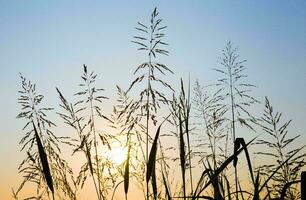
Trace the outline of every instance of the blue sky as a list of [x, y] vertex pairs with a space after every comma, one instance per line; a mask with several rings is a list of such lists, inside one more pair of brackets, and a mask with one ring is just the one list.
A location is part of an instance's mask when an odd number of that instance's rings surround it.
[[133, 28], [138, 21], [147, 22], [152, 9], [157, 6], [164, 21], [168, 26], [166, 40], [169, 44], [170, 56], [162, 59], [176, 74], [168, 79], [175, 85], [181, 77], [187, 78], [189, 72], [192, 80], [198, 77], [201, 83], [210, 83], [216, 79], [216, 73], [210, 69], [217, 66], [217, 58], [228, 40], [232, 40], [235, 44], [239, 46], [241, 57], [248, 60], [247, 64], [250, 83], [256, 84], [259, 88], [253, 93], [261, 99], [267, 95], [278, 110], [283, 111], [287, 119], [293, 119], [293, 131], [300, 134], [305, 134], [306, 100], [306, 1], [173, 1], [30, 1], [10, 1], [0, 0], [0, 67], [1, 71], [0, 86], [1, 96], [0, 100], [1, 122], [0, 132], [2, 137], [0, 148], [0, 162], [7, 161], [7, 165], [0, 171], [0, 194], [7, 191], [7, 180], [12, 186], [16, 177], [17, 165], [23, 158], [16, 147], [19, 141], [23, 122], [15, 119], [20, 107], [16, 104], [17, 92], [20, 86], [19, 71], [38, 84], [38, 88], [46, 97], [46, 104], [57, 108], [58, 102], [54, 87], [59, 86], [66, 94], [71, 94], [76, 91], [83, 64], [87, 65], [99, 74], [99, 84], [107, 89], [106, 94], [114, 99], [116, 83], [126, 89], [133, 78], [132, 73], [136, 66], [143, 61], [144, 55], [136, 51], [136, 46], [130, 42], [136, 32]]

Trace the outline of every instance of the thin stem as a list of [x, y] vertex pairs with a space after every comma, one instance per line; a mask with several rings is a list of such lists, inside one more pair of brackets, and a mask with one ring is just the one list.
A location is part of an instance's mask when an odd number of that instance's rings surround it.
[[216, 168], [216, 163], [215, 156], [215, 152], [213, 146], [214, 148], [212, 141], [211, 136], [212, 138], [212, 132], [210, 130], [210, 126], [209, 128], [208, 121], [206, 115], [206, 111], [204, 107], [201, 112], [202, 112], [203, 118], [205, 124], [206, 130], [206, 134], [208, 135], [209, 143], [211, 148], [210, 148], [212, 153], [214, 166], [214, 171]]
[[[141, 150], [141, 154], [144, 160], [147, 159], [145, 157], [145, 153], [142, 147], [142, 139], [140, 135], [136, 133], [138, 144], [139, 142], [139, 146]], [[146, 191], [144, 191], [144, 187], [142, 187], [142, 189], [144, 196], [144, 200], [146, 197]]]
[[[71, 104], [71, 116], [77, 124], [76, 129], [79, 135], [79, 137], [81, 141], [83, 140], [82, 135], [82, 129], [80, 123], [80, 121], [76, 115], [75, 117], [75, 115]], [[92, 178], [95, 188], [98, 199], [99, 199], [99, 193], [96, 182], [94, 176], [93, 172], [91, 172]], [[89, 149], [87, 145], [87, 141], [84, 143], [86, 143], [85, 146], [85, 151], [87, 151], [83, 153], [86, 155], [85, 156], [87, 159], [88, 164], [89, 164], [89, 160], [92, 158], [88, 157], [87, 153], [85, 153], [90, 151], [89, 150]]]
[[[91, 173], [93, 181], [97, 195], [98, 199], [100, 199], [100, 196], [97, 186], [93, 173]], [[86, 147], [85, 146], [87, 152], [88, 150], [89, 152], [87, 145], [85, 145]], [[92, 159], [88, 157], [87, 159]]]
[[[150, 85], [150, 70], [151, 60], [151, 56], [149, 56], [149, 70], [148, 79], [147, 94], [146, 111], [147, 111], [146, 122], [146, 163], [148, 163], [148, 152], [149, 136], [149, 101], [150, 97], [149, 93]], [[148, 182], [146, 179], [146, 195], [148, 200], [149, 198], [149, 193], [148, 195], [149, 191], [148, 193], [149, 188], [148, 186]]]
[[[91, 115], [91, 127], [93, 132], [94, 138], [95, 157], [96, 163], [98, 183], [98, 187], [99, 191], [98, 199], [100, 200], [102, 195], [101, 194], [100, 179], [99, 166], [98, 159], [97, 144], [96, 133], [94, 119], [93, 109], [92, 96], [91, 92], [90, 83], [87, 78], [87, 83], [88, 89], [89, 99]], [[95, 181], [94, 182], [95, 184]]]
[[[234, 100], [233, 87], [232, 72], [232, 68], [231, 64], [232, 60], [232, 56], [230, 56], [229, 61], [230, 64], [228, 66], [230, 82], [230, 90], [231, 104], [232, 124], [233, 143], [235, 144], [236, 137], [235, 130], [235, 121], [234, 104]], [[238, 167], [234, 166], [235, 170], [235, 183], [236, 191], [238, 191], [238, 183], [237, 168]], [[236, 199], [238, 200], [238, 193], [236, 193]]]
[[[124, 181], [121, 181], [115, 187], [111, 198], [111, 200], [113, 200], [115, 193], [118, 187], [120, 184], [123, 183]], [[127, 199], [127, 196], [126, 196], [126, 199]], [[126, 195], [128, 195], [126, 194]]]
[[[150, 51], [148, 55], [149, 63], [148, 70], [147, 95], [146, 109], [147, 113], [146, 120], [146, 163], [148, 163], [148, 154], [149, 136], [149, 116], [150, 114], [149, 109], [150, 93], [151, 87], [150, 81], [151, 71], [151, 66], [152, 58], [151, 53], [152, 49], [153, 35], [153, 31], [151, 28], [150, 37], [150, 47], [149, 51]], [[147, 180], [146, 181], [146, 194], [147, 200], [149, 199], [149, 184]]]
[[[210, 148], [212, 154], [213, 164], [213, 169], [216, 170], [216, 161], [215, 150], [213, 147], [215, 146], [212, 141], [213, 130], [212, 132], [211, 129], [211, 128], [208, 123], [207, 114], [205, 114], [209, 111], [207, 111], [207, 107], [208, 107], [206, 102], [207, 98], [207, 94], [205, 93], [203, 94], [199, 84], [200, 83], [196, 82], [197, 84], [195, 88], [196, 96], [195, 103], [198, 104], [198, 109], [200, 112], [200, 117], [201, 115], [206, 129], [206, 133], [208, 137]], [[204, 94], [204, 98], [203, 96]], [[205, 99], [202, 99], [203, 98]]]
[[188, 146], [189, 168], [190, 178], [191, 194], [193, 193], [193, 187], [192, 174], [192, 170], [191, 153], [190, 143], [189, 134], [189, 122], [190, 106], [190, 73], [189, 76], [188, 96], [186, 108], [187, 109], [186, 122], [185, 121], [186, 125], [187, 140]]

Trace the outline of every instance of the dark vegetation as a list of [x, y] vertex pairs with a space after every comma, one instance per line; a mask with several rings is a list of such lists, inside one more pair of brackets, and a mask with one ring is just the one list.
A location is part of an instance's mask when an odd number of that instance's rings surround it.
[[[36, 85], [21, 76], [21, 89], [18, 101], [22, 110], [17, 117], [25, 119], [24, 134], [20, 142], [21, 150], [26, 154], [18, 169], [23, 180], [18, 188], [13, 190], [13, 197], [18, 200], [25, 184], [33, 184], [36, 190], [27, 199], [78, 199], [84, 185], [93, 184], [96, 200], [113, 199], [116, 192], [124, 193], [128, 200], [130, 183], [139, 187], [139, 199], [226, 199], [269, 199], [299, 199], [301, 194], [299, 189], [300, 173], [305, 164], [305, 155], [304, 146], [299, 147], [295, 143], [299, 136], [288, 132], [291, 121], [283, 122], [281, 113], [274, 110], [269, 100], [265, 98], [263, 114], [257, 118], [251, 113], [253, 104], [261, 104], [258, 100], [252, 96], [252, 90], [255, 86], [248, 83], [246, 72], [246, 60], [241, 60], [238, 50], [232, 42], [227, 43], [219, 59], [219, 68], [214, 69], [221, 77], [216, 83], [203, 87], [197, 79], [194, 84], [181, 80], [179, 91], [175, 91], [167, 81], [167, 76], [173, 74], [171, 69], [157, 60], [161, 56], [168, 56], [167, 44], [164, 40], [166, 27], [155, 8], [148, 24], [138, 23], [136, 27], [137, 35], [133, 39], [139, 50], [147, 55], [147, 59], [138, 66], [134, 73], [136, 77], [126, 90], [117, 86], [118, 98], [111, 114], [104, 113], [102, 106], [107, 97], [103, 96], [103, 90], [96, 86], [95, 82], [97, 75], [84, 64], [79, 91], [75, 94], [78, 98], [78, 102], [70, 102], [60, 89], [56, 88], [61, 108], [56, 112], [64, 123], [75, 131], [75, 137], [62, 137], [53, 132], [55, 124], [48, 119], [48, 112], [53, 112], [52, 108], [43, 107], [44, 96], [37, 93]], [[71, 149], [73, 156], [82, 157], [78, 173], [74, 173], [69, 164], [60, 152], [64, 146]], [[113, 143], [119, 143], [121, 148], [126, 148], [125, 162], [117, 164], [104, 155], [115, 147]], [[268, 163], [260, 163], [253, 167], [252, 155], [270, 159]], [[237, 130], [241, 130], [246, 134], [252, 134], [253, 139], [246, 141], [241, 137], [237, 137]], [[97, 129], [97, 122], [112, 127], [113, 133]], [[138, 98], [134, 99], [131, 94], [140, 87]], [[243, 172], [239, 171], [241, 163], [246, 163]], [[168, 144], [166, 140], [177, 141], [177, 145]], [[242, 182], [240, 176], [248, 177], [248, 182]], [[165, 127], [171, 127], [168, 132]], [[122, 184], [122, 191], [118, 189]]]

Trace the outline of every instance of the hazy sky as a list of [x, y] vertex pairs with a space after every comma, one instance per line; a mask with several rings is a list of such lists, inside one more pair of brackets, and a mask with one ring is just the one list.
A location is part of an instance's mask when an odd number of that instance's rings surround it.
[[168, 79], [176, 85], [180, 77], [186, 78], [189, 72], [192, 82], [197, 78], [203, 83], [210, 83], [216, 79], [216, 73], [210, 69], [217, 66], [217, 59], [228, 40], [232, 40], [235, 44], [239, 46], [241, 57], [248, 60], [247, 65], [250, 82], [259, 86], [254, 93], [261, 101], [267, 95], [278, 110], [283, 111], [285, 119], [293, 119], [292, 134], [303, 134], [301, 143], [306, 142], [306, 26], [306, 1], [265, 1], [161, 1], [38, 1], [24, 1], [0, 0], [0, 67], [1, 71], [0, 84], [1, 96], [0, 100], [1, 122], [0, 131], [1, 135], [0, 150], [0, 199], [9, 199], [10, 187], [17, 187], [17, 165], [22, 159], [25, 154], [19, 152], [20, 147], [18, 143], [22, 135], [20, 130], [24, 122], [15, 118], [20, 109], [16, 101], [20, 84], [19, 72], [38, 84], [38, 88], [46, 97], [46, 105], [57, 108], [59, 103], [54, 86], [60, 87], [66, 94], [71, 94], [78, 90], [76, 86], [79, 82], [83, 64], [87, 64], [89, 68], [95, 70], [98, 74], [99, 84], [106, 89], [106, 95], [114, 99], [116, 83], [126, 89], [133, 78], [132, 73], [136, 66], [143, 61], [143, 55], [136, 51], [136, 46], [130, 42], [136, 32], [133, 28], [138, 21], [147, 22], [151, 11], [157, 6], [164, 21], [168, 26], [166, 40], [170, 45], [170, 56], [162, 59], [176, 74]]

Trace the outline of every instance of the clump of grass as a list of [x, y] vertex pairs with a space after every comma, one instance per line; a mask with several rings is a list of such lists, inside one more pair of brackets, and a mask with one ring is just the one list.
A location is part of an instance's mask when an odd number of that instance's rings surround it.
[[[89, 170], [96, 190], [97, 195], [99, 198], [99, 193], [96, 182], [93, 167], [91, 155], [91, 144], [88, 140], [88, 134], [85, 134], [85, 132], [86, 124], [83, 124], [84, 117], [78, 117], [78, 113], [83, 109], [77, 109], [76, 111], [75, 106], [74, 106], [68, 102], [58, 88], [56, 88], [61, 102], [60, 107], [61, 107], [68, 113], [58, 113], [65, 123], [73, 128], [74, 128], [78, 135], [78, 140], [71, 140], [74, 141], [69, 143], [70, 146], [73, 146], [73, 154], [79, 151], [83, 152], [85, 156], [87, 161], [83, 168], [84, 170], [81, 170], [78, 177], [76, 181], [77, 185], [80, 185], [82, 190], [84, 184], [87, 177], [85, 174], [86, 170], [90, 169]], [[74, 144], [77, 142], [79, 144]]]
[[[128, 92], [133, 88], [135, 84], [138, 84], [142, 82], [146, 79], [147, 83], [145, 88], [140, 93], [140, 98], [138, 102], [140, 103], [140, 110], [141, 116], [146, 116], [146, 139], [145, 143], [146, 149], [146, 163], [148, 160], [149, 138], [149, 122], [151, 119], [154, 125], [157, 123], [156, 116], [157, 109], [160, 108], [160, 103], [168, 104], [169, 100], [167, 99], [165, 94], [155, 88], [154, 85], [160, 85], [164, 87], [173, 91], [172, 87], [165, 81], [157, 77], [156, 71], [165, 76], [167, 72], [173, 73], [167, 66], [159, 62], [155, 61], [158, 55], [164, 55], [168, 56], [169, 52], [163, 48], [168, 45], [168, 44], [163, 41], [165, 35], [163, 32], [168, 26], [162, 26], [162, 20], [159, 16], [159, 13], [156, 7], [152, 12], [149, 25], [146, 25], [143, 23], [138, 22], [138, 25], [135, 29], [139, 31], [139, 35], [135, 36], [132, 42], [137, 44], [139, 46], [138, 50], [143, 51], [147, 54], [148, 60], [138, 66], [134, 73], [135, 74], [139, 71], [143, 71], [131, 84], [127, 91]], [[149, 191], [148, 182], [146, 182], [147, 200], [149, 197]], [[146, 99], [143, 103], [143, 101], [146, 97]]]
[[[73, 153], [80, 151], [82, 151], [86, 158], [87, 162], [82, 166], [76, 181], [82, 188], [87, 178], [89, 169], [89, 171], [94, 183], [98, 199], [106, 199], [108, 192], [115, 182], [117, 175], [113, 174], [107, 167], [112, 163], [101, 155], [100, 151], [98, 154], [98, 146], [100, 146], [99, 137], [101, 141], [101, 146], [111, 149], [110, 140], [112, 136], [108, 134], [98, 134], [95, 123], [98, 118], [106, 120], [109, 123], [114, 123], [107, 116], [103, 114], [101, 107], [102, 101], [109, 98], [99, 94], [99, 93], [105, 89], [96, 88], [95, 83], [97, 75], [93, 72], [89, 72], [87, 66], [83, 65], [83, 73], [81, 77], [84, 82], [78, 85], [83, 89], [75, 94], [75, 95], [81, 98], [76, 103], [70, 104], [64, 97], [61, 92], [57, 89], [61, 102], [61, 107], [69, 114], [63, 113], [59, 113], [65, 123], [74, 128], [78, 135], [78, 139], [68, 143], [74, 148]], [[107, 171], [108, 175], [107, 177], [102, 177], [104, 171]]]
[[[184, 86], [182, 79], [179, 93], [170, 101], [158, 88], [163, 88], [173, 92], [171, 85], [157, 77], [172, 72], [167, 66], [156, 61], [157, 55], [168, 55], [168, 51], [162, 48], [168, 45], [163, 42], [165, 26], [161, 25], [162, 21], [156, 8], [152, 12], [149, 26], [139, 22], [136, 29], [143, 35], [135, 36], [133, 42], [141, 46], [139, 50], [146, 52], [148, 60], [138, 66], [134, 74], [140, 73], [126, 91], [117, 86], [118, 98], [110, 118], [102, 111], [102, 104], [106, 97], [99, 94], [104, 89], [98, 89], [95, 83], [97, 74], [88, 71], [87, 65], [83, 66], [81, 90], [75, 94], [79, 101], [71, 104], [57, 87], [62, 111], [58, 113], [62, 120], [76, 131], [78, 137], [58, 137], [51, 131], [56, 125], [47, 118], [46, 112], [53, 109], [40, 106], [44, 96], [37, 93], [35, 85], [22, 77], [22, 88], [19, 100], [23, 110], [17, 117], [26, 119], [25, 136], [21, 139], [22, 151], [26, 151], [27, 156], [18, 168], [25, 178], [17, 190], [13, 192], [14, 198], [18, 200], [18, 194], [29, 181], [37, 185], [36, 193], [26, 199], [56, 198], [61, 199], [77, 199], [77, 190], [82, 190], [87, 178], [91, 177], [99, 200], [111, 198], [113, 200], [118, 187], [122, 184], [125, 198], [127, 200], [131, 183], [137, 184], [142, 191], [145, 199], [215, 199], [219, 200], [244, 199], [297, 199], [300, 195], [293, 185], [300, 182], [297, 175], [305, 165], [306, 153], [303, 152], [304, 147], [296, 148], [289, 146], [300, 136], [288, 137], [288, 127], [291, 121], [286, 122], [281, 126], [281, 113], [275, 113], [267, 98], [265, 104], [264, 116], [258, 120], [251, 115], [249, 108], [258, 101], [249, 93], [254, 86], [244, 82], [245, 60], [240, 61], [238, 51], [229, 41], [220, 59], [221, 69], [214, 69], [224, 76], [215, 85], [216, 92], [210, 93], [196, 81], [193, 102], [190, 92], [190, 80], [187, 90]], [[274, 164], [261, 166], [254, 172], [250, 156], [250, 147], [257, 137], [246, 143], [244, 139], [236, 136], [237, 121], [255, 132], [251, 122], [258, 124], [272, 139], [259, 140], [259, 145], [267, 145], [269, 152], [259, 152], [260, 156], [268, 156], [276, 160]], [[61, 157], [60, 144], [68, 144], [74, 154], [80, 151], [87, 160], [80, 167], [79, 175], [75, 178], [67, 162]], [[125, 162], [116, 165], [104, 155], [114, 147], [115, 142], [127, 149]], [[196, 117], [204, 123], [206, 139], [197, 139], [196, 148], [193, 144], [192, 108], [195, 108]], [[244, 187], [238, 178], [237, 169], [239, 156], [243, 152], [247, 163], [246, 169], [250, 176], [250, 187]], [[140, 92], [139, 99], [134, 100], [129, 96], [132, 88], [146, 80], [144, 89]], [[115, 133], [100, 133], [96, 125], [101, 118], [113, 129]], [[162, 145], [162, 136], [174, 136], [178, 141], [177, 147]], [[161, 127], [167, 121], [177, 130], [172, 134], [162, 133]], [[158, 124], [158, 117], [162, 119], [158, 112], [161, 108], [170, 109], [171, 114]], [[231, 163], [235, 169], [235, 187], [234, 189], [228, 169]], [[151, 122], [159, 125], [153, 138], [149, 132], [149, 126]], [[181, 176], [169, 180], [169, 170], [174, 173], [177, 166]], [[233, 149], [232, 153], [228, 152], [229, 131], [232, 135]], [[193, 176], [194, 166], [202, 172], [200, 177]], [[192, 162], [199, 151], [200, 158], [197, 167]], [[166, 150], [176, 150], [174, 156]], [[167, 163], [172, 156], [172, 163]], [[198, 180], [194, 186], [193, 179]], [[150, 152], [148, 146], [152, 143]], [[32, 148], [36, 144], [38, 148]], [[167, 119], [171, 116], [172, 120]]]
[[[276, 169], [279, 165], [283, 164], [282, 168], [272, 177], [273, 182], [270, 189], [271, 195], [275, 197], [280, 197], [283, 189], [286, 185], [290, 183], [298, 180], [300, 170], [304, 167], [306, 163], [304, 160], [306, 153], [301, 153], [294, 157], [284, 164], [283, 165], [284, 161], [299, 151], [305, 147], [294, 147], [292, 146], [301, 135], [297, 135], [293, 137], [288, 137], [288, 129], [291, 123], [291, 120], [287, 121], [282, 124], [282, 113], [274, 111], [273, 107], [267, 98], [265, 98], [265, 107], [263, 117], [260, 118], [259, 124], [263, 131], [268, 134], [266, 139], [259, 140], [259, 144], [265, 145], [270, 151], [263, 151], [257, 152], [258, 155], [269, 157], [270, 163], [261, 167], [262, 175], [266, 175], [270, 173]], [[290, 200], [298, 199], [300, 195], [296, 187], [293, 185], [288, 187], [286, 191], [285, 199], [292, 199]], [[290, 145], [292, 147], [289, 149]], [[274, 163], [271, 161], [274, 160]]]
[[[233, 144], [236, 139], [236, 122], [240, 122], [240, 124], [254, 130], [250, 124], [250, 122], [255, 120], [254, 118], [248, 110], [252, 104], [259, 102], [250, 94], [251, 90], [255, 86], [246, 82], [245, 79], [247, 76], [244, 72], [246, 69], [245, 65], [246, 60], [240, 60], [238, 50], [238, 48], [233, 46], [233, 44], [230, 40], [226, 45], [225, 49], [222, 52], [222, 57], [219, 58], [220, 68], [214, 70], [221, 74], [222, 78], [217, 81], [219, 82], [215, 85], [219, 88], [218, 92], [220, 92], [224, 100], [224, 104], [229, 108], [227, 110], [231, 113], [229, 118], [231, 123], [230, 127]], [[235, 180], [236, 190], [238, 190], [238, 180], [237, 169], [234, 165], [235, 171]], [[236, 198], [238, 200], [238, 193]]]
[[[66, 138], [56, 136], [51, 129], [56, 125], [47, 118], [47, 112], [53, 110], [50, 108], [41, 106], [44, 96], [40, 94], [36, 91], [36, 84], [26, 80], [26, 78], [21, 75], [21, 83], [22, 89], [19, 91], [20, 95], [18, 101], [22, 108], [22, 111], [18, 114], [17, 118], [22, 118], [27, 121], [22, 130], [26, 131], [20, 142], [22, 146], [21, 151], [26, 151], [27, 155], [26, 157], [19, 166], [19, 173], [23, 174], [24, 179], [20, 186], [15, 193], [13, 190], [14, 198], [18, 199], [18, 194], [22, 189], [26, 183], [35, 183], [37, 188], [35, 197], [42, 197], [49, 196], [50, 190], [54, 199], [55, 194], [60, 197], [62, 196], [68, 199], [76, 199], [74, 187], [69, 180], [73, 180], [73, 173], [67, 162], [60, 156], [61, 152], [59, 144], [65, 142]], [[36, 142], [38, 149], [36, 151], [33, 147]]]
[[[190, 125], [191, 112], [190, 91], [190, 84], [186, 94], [185, 89], [182, 78], [181, 80], [180, 93], [178, 97], [173, 96], [173, 99], [171, 105], [172, 120], [175, 127], [176, 127], [177, 131], [174, 135], [178, 138], [178, 142], [179, 158], [181, 168], [182, 180], [182, 184], [184, 199], [187, 195], [186, 182], [186, 169], [189, 168], [190, 188], [190, 193], [194, 192], [193, 191], [192, 168], [192, 154], [190, 138], [191, 134], [190, 135], [191, 130]], [[185, 145], [185, 136], [187, 141], [187, 145]]]
[[[101, 111], [100, 107], [94, 104], [95, 103], [102, 103], [102, 99], [103, 99], [107, 98], [103, 96], [95, 96], [98, 92], [104, 90], [102, 89], [97, 89], [94, 85], [97, 75], [92, 72], [91, 73], [87, 71], [87, 67], [85, 64], [83, 67], [83, 75], [80, 77], [82, 78], [84, 82], [78, 85], [83, 88], [82, 89], [81, 91], [75, 94], [76, 95], [81, 97], [82, 99], [75, 104], [75, 105], [79, 104], [83, 106], [82, 107], [81, 110], [85, 110], [90, 112], [89, 119], [86, 125], [89, 126], [88, 137], [91, 135], [93, 139], [90, 139], [89, 144], [93, 144], [94, 152], [94, 159], [96, 167], [96, 171], [98, 190], [98, 195], [99, 199], [105, 199], [105, 197], [103, 196], [101, 187], [102, 177], [100, 161], [98, 157], [98, 142], [95, 123], [95, 111], [98, 115], [98, 116], [102, 117]], [[93, 163], [92, 160], [91, 163]]]
[[[204, 124], [204, 132], [206, 136], [204, 139], [200, 138], [197, 146], [199, 149], [198, 155], [199, 153], [200, 158], [199, 162], [201, 163], [205, 161], [210, 163], [211, 167], [212, 173], [228, 158], [228, 132], [226, 126], [228, 119], [226, 119], [225, 115], [228, 110], [227, 106], [222, 103], [223, 97], [217, 92], [210, 94], [208, 90], [213, 88], [207, 86], [205, 87], [201, 86], [198, 80], [196, 80], [194, 88], [194, 97], [193, 101], [195, 112], [195, 116], [200, 119], [200, 125]], [[220, 176], [216, 177], [215, 183], [218, 179], [221, 182], [226, 183], [226, 168]], [[216, 198], [218, 198], [220, 192], [218, 184], [215, 184], [213, 195]], [[203, 149], [208, 146], [208, 152]]]
[[[208, 87], [202, 87], [197, 79], [194, 86], [194, 96], [193, 103], [195, 112], [195, 116], [201, 120], [199, 125], [203, 124], [205, 128], [204, 132], [207, 137], [199, 139], [198, 142], [200, 144], [196, 145], [201, 149], [199, 153], [200, 161], [207, 158], [211, 160], [213, 164], [212, 166], [214, 170], [221, 164], [223, 160], [227, 158], [227, 144], [228, 136], [227, 131], [225, 125], [227, 121], [225, 114], [227, 111], [226, 105], [222, 104], [222, 97], [217, 93], [209, 94]], [[207, 146], [210, 151], [210, 153], [203, 154], [203, 149]]]
[[145, 151], [143, 147], [145, 140], [143, 137], [143, 133], [146, 131], [146, 127], [141, 123], [141, 116], [134, 114], [139, 108], [140, 105], [139, 102], [132, 99], [128, 96], [127, 92], [118, 86], [117, 87], [117, 95], [118, 93], [117, 104], [113, 108], [111, 119], [114, 123], [111, 124], [111, 128], [113, 128], [116, 132], [116, 140], [120, 142], [123, 147], [127, 148], [130, 154], [129, 163], [129, 179], [134, 179], [136, 185], [145, 193], [144, 189], [145, 187], [143, 184], [145, 177], [146, 164], [145, 160]]

